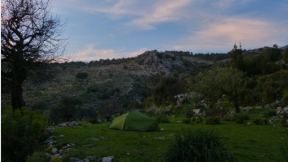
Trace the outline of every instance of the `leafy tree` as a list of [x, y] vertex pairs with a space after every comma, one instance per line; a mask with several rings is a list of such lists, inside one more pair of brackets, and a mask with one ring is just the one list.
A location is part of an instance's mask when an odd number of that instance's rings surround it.
[[200, 101], [204, 100], [212, 106], [220, 99], [221, 99], [223, 95], [225, 95], [231, 100], [234, 102], [234, 106], [238, 114], [240, 111], [238, 100], [238, 89], [243, 86], [242, 78], [245, 74], [243, 72], [237, 69], [226, 67], [224, 68], [216, 67], [214, 68], [198, 74], [195, 78], [191, 78], [187, 80], [187, 85], [189, 88], [189, 90], [195, 92], [199, 94], [196, 98], [196, 100]]
[[244, 52], [240, 49], [237, 49], [237, 47], [235, 43], [236, 48], [234, 47], [234, 48], [229, 54], [229, 55], [231, 59], [230, 63], [229, 64], [230, 67], [236, 68], [240, 70], [244, 69], [243, 68], [243, 57], [242, 52]]
[[84, 72], [80, 72], [76, 74], [76, 78], [79, 79], [87, 79], [88, 77], [88, 73]]
[[286, 64], [287, 62], [288, 64], [288, 47], [287, 47], [284, 52], [283, 57], [283, 58]]
[[53, 17], [50, 13], [50, 1], [38, 0], [3, 0], [1, 3], [1, 79], [4, 80], [11, 89], [11, 101], [13, 109], [20, 108], [25, 105], [22, 93], [23, 92], [22, 87], [23, 82], [32, 74], [38, 71], [44, 72], [43, 71], [48, 63], [53, 61], [62, 54], [64, 48], [63, 44], [64, 40], [58, 38], [62, 31], [62, 26], [58, 17]]
[[154, 101], [157, 103], [161, 103], [168, 100], [169, 101], [173, 101], [175, 95], [183, 93], [185, 93], [185, 86], [184, 82], [175, 78], [171, 76], [163, 76], [160, 80], [160, 81], [155, 87], [153, 91], [153, 93]]

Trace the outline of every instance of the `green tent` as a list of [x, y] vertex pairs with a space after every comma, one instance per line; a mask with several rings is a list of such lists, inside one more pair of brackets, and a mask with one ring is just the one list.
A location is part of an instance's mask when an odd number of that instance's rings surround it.
[[153, 119], [135, 110], [133, 111], [131, 111], [121, 116], [115, 118], [113, 122], [110, 127], [111, 128], [123, 130], [143, 131], [160, 131], [161, 129], [156, 121]]

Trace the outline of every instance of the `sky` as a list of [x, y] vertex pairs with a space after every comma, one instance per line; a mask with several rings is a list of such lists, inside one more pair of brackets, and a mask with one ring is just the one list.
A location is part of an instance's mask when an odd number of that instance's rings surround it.
[[61, 22], [65, 23], [65, 30], [62, 34], [61, 38], [68, 39], [65, 53], [72, 61], [83, 61], [87, 62], [102, 59], [108, 59], [127, 57], [134, 57], [148, 50], [154, 50], [163, 51], [168, 50], [189, 51], [195, 53], [225, 53], [230, 51], [235, 43], [238, 45], [242, 43], [242, 49], [253, 49], [276, 44], [281, 47], [288, 44], [288, 0], [144, 0], [55, 0], [51, 4], [51, 13], [60, 17]]

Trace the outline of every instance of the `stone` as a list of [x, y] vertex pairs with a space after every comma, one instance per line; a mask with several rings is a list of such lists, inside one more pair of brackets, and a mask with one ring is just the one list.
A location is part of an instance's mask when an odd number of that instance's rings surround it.
[[69, 126], [75, 126], [79, 125], [79, 123], [75, 121], [71, 121], [73, 122], [70, 122]]
[[53, 133], [56, 128], [47, 128], [46, 131], [48, 133]]
[[53, 143], [53, 139], [57, 139], [56, 138], [55, 136], [51, 136], [45, 140], [44, 143], [46, 144], [47, 142], [48, 145], [52, 145]]
[[86, 140], [100, 140], [98, 138], [92, 137], [93, 138], [89, 138]]
[[63, 138], [65, 136], [63, 135], [59, 135], [60, 138]]
[[277, 111], [281, 111], [283, 109], [281, 107], [277, 107]]
[[103, 158], [99, 158], [99, 160], [98, 158], [96, 162], [102, 162]]
[[66, 153], [70, 151], [71, 150], [73, 149], [71, 148], [66, 148], [68, 149], [64, 150], [64, 153]]
[[159, 139], [164, 140], [166, 138], [164, 137], [156, 137], [153, 139]]
[[193, 111], [195, 114], [199, 114], [200, 113], [200, 109], [193, 109]]
[[98, 156], [89, 156], [86, 158], [84, 158], [90, 161], [96, 161], [97, 157]]
[[57, 125], [59, 126], [57, 127], [67, 127], [68, 126], [67, 123], [62, 123]]
[[104, 157], [102, 161], [103, 162], [112, 162], [112, 161], [114, 157], [115, 156], [111, 156], [107, 157]]
[[108, 139], [106, 137], [101, 136], [98, 138], [104, 139]]
[[58, 150], [56, 149], [58, 148], [53, 148], [51, 152], [53, 153], [51, 154], [56, 154]]
[[82, 160], [76, 157], [72, 157], [67, 161], [70, 162], [76, 162]]

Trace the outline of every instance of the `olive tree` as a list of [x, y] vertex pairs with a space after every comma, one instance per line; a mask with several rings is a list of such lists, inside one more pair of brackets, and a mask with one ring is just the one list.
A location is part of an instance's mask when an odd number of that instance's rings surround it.
[[235, 107], [237, 113], [241, 111], [240, 110], [238, 100], [238, 89], [243, 86], [242, 77], [243, 79], [244, 73], [238, 69], [226, 67], [224, 68], [216, 67], [214, 68], [198, 74], [197, 76], [193, 78], [189, 78], [187, 81], [187, 87], [188, 85], [190, 91], [196, 92], [198, 94], [196, 97], [199, 101], [204, 100], [211, 105], [214, 105], [218, 100], [222, 98], [223, 95], [225, 95], [231, 99], [234, 103], [234, 107]]
[[59, 18], [54, 16], [50, 12], [50, 0], [2, 0], [1, 3], [1, 80], [5, 82], [6, 86], [10, 88], [9, 92], [11, 93], [11, 102], [13, 110], [25, 106], [22, 93], [23, 93], [22, 86], [23, 82], [32, 74], [39, 74], [39, 70], [42, 76], [43, 75], [45, 67], [59, 57], [62, 53], [64, 49], [64, 39], [59, 39], [60, 34], [63, 32], [63, 26], [60, 22]]

